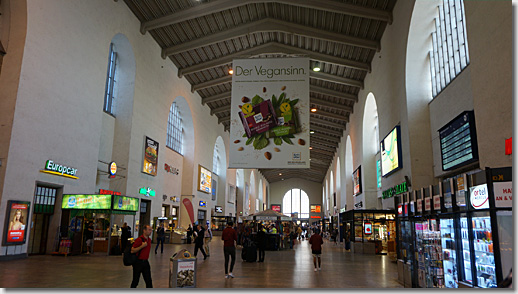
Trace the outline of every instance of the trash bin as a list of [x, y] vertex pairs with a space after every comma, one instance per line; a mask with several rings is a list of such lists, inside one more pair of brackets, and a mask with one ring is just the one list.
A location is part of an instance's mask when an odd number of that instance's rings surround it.
[[186, 249], [182, 249], [174, 254], [170, 259], [169, 280], [169, 288], [196, 288], [196, 283], [197, 260], [195, 257], [191, 257], [191, 255]]

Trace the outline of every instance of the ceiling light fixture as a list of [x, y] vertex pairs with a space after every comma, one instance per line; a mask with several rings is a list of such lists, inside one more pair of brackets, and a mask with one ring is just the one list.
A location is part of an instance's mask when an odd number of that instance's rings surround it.
[[311, 108], [311, 112], [316, 112], [318, 110], [315, 108]]
[[279, 176], [282, 176], [282, 173], [279, 173]]
[[314, 134], [315, 132], [314, 131], [310, 131], [310, 134]]
[[310, 150], [314, 149], [312, 148], [314, 147], [309, 147]]
[[315, 63], [314, 62], [313, 71], [318, 72], [321, 70], [320, 63], [321, 62], [317, 61]]
[[228, 72], [230, 75], [233, 75], [234, 72], [233, 69], [229, 69]]

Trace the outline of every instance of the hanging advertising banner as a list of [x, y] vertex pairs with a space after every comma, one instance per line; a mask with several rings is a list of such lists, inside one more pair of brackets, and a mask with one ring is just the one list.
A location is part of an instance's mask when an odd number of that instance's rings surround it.
[[352, 177], [353, 183], [353, 196], [356, 196], [362, 193], [361, 176], [361, 166], [359, 166], [353, 173]]
[[3, 246], [12, 245], [18, 245], [25, 244], [26, 240], [27, 233], [27, 227], [30, 209], [30, 202], [10, 200], [7, 203], [6, 221], [5, 222], [4, 231]]
[[94, 195], [72, 194], [64, 194], [62, 202], [62, 209], [111, 209], [112, 200], [112, 195]]
[[140, 199], [136, 198], [121, 196], [114, 196], [112, 208], [114, 210], [134, 211], [138, 211], [139, 205], [139, 200]]
[[157, 174], [158, 159], [159, 143], [150, 138], [146, 136], [145, 138], [144, 151], [143, 169], [142, 172], [154, 176], [158, 175]]
[[233, 142], [230, 151], [229, 168], [309, 168], [309, 109], [310, 105], [309, 94], [309, 58], [257, 58], [253, 59], [238, 59], [233, 61], [232, 94], [230, 132], [230, 142]]

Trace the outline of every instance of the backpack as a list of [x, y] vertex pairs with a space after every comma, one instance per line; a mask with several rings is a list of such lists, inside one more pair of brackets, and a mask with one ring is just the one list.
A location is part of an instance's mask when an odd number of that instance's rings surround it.
[[[126, 246], [126, 247], [123, 254], [123, 263], [125, 266], [129, 266], [133, 265], [137, 262], [140, 251], [136, 253], [131, 253], [132, 244], [130, 244]], [[142, 239], [143, 242], [146, 242], [144, 241], [146, 240]]]

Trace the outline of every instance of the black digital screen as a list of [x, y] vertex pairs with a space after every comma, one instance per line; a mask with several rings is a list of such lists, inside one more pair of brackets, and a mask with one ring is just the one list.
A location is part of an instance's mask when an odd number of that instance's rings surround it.
[[442, 168], [444, 172], [474, 162], [478, 160], [478, 150], [476, 136], [476, 130], [474, 120], [474, 111], [465, 111], [445, 126], [439, 130], [442, 162]]

